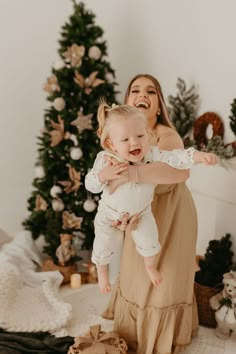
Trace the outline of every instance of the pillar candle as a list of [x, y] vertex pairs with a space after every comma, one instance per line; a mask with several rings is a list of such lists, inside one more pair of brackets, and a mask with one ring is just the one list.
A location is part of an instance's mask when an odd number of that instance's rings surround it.
[[77, 273], [75, 273], [71, 275], [70, 280], [70, 285], [72, 289], [77, 289], [81, 287], [81, 275]]

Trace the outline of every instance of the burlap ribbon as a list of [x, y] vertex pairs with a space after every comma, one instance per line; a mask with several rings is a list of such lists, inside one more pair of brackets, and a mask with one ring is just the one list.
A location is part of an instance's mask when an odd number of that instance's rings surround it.
[[124, 340], [119, 338], [118, 334], [114, 332], [101, 332], [101, 325], [90, 326], [90, 331], [89, 335], [76, 337], [74, 345], [69, 348], [68, 354], [127, 354], [127, 346]]

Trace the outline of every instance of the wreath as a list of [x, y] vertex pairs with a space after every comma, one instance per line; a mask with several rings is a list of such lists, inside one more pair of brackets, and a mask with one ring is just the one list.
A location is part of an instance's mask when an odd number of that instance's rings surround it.
[[224, 126], [222, 121], [218, 115], [216, 113], [212, 112], [207, 112], [202, 115], [194, 122], [193, 133], [194, 139], [196, 142], [198, 146], [200, 146], [207, 145], [208, 141], [207, 134], [206, 136], [206, 131], [207, 127], [211, 124], [213, 129], [213, 134], [212, 138], [215, 136], [220, 136], [223, 140], [224, 132]]

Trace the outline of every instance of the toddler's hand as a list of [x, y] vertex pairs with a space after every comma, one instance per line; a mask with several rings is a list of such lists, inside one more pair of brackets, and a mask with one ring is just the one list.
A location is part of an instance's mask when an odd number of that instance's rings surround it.
[[117, 165], [121, 163], [122, 162], [120, 162], [113, 157], [109, 156], [110, 155], [105, 155], [104, 158], [106, 162], [110, 165]]
[[206, 165], [214, 165], [218, 164], [219, 161], [218, 156], [213, 153], [202, 152], [200, 151], [195, 151], [193, 155], [193, 160], [194, 158], [195, 163], [202, 163]]
[[119, 174], [124, 171], [127, 170], [128, 166], [126, 163], [119, 163], [115, 165], [113, 165], [109, 162], [108, 161], [108, 165], [99, 172], [99, 179], [101, 183], [104, 183], [108, 181], [114, 180], [120, 178], [120, 176]]

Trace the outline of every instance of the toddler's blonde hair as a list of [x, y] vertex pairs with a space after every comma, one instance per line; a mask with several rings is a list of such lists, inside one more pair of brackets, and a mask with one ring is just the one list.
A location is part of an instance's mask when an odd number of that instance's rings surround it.
[[119, 121], [122, 119], [127, 119], [131, 117], [132, 116], [136, 116], [134, 117], [139, 118], [145, 122], [145, 123], [147, 127], [147, 120], [144, 114], [136, 108], [135, 107], [124, 104], [122, 105], [118, 105], [112, 104], [112, 106], [109, 106], [106, 101], [102, 99], [100, 102], [98, 109], [97, 116], [98, 124], [97, 135], [98, 135], [100, 139], [100, 143], [103, 149], [107, 149], [108, 147], [106, 143], [106, 140], [109, 136], [109, 129], [110, 123], [115, 121]]

